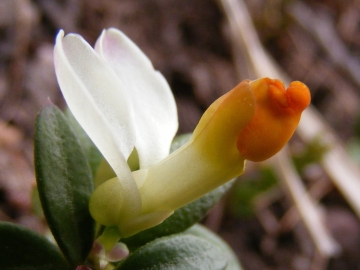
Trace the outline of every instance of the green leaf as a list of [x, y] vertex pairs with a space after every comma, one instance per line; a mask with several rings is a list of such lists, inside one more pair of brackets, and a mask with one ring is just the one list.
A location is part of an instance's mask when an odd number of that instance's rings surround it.
[[58, 250], [56, 246], [51, 243], [44, 237], [26, 228], [18, 226], [17, 225], [5, 222], [0, 222], [0, 269], [5, 270], [46, 270], [50, 269], [55, 270], [61, 270], [70, 269], [62, 255]]
[[86, 156], [88, 161], [91, 168], [93, 177], [97, 176], [96, 175], [97, 170], [102, 160], [104, 160], [103, 156], [102, 155], [98, 149], [94, 144], [87, 134], [80, 125], [75, 118], [69, 109], [65, 109], [65, 115], [67, 118], [68, 122], [77, 135], [78, 139], [79, 139]]
[[223, 252], [227, 257], [228, 263], [226, 270], [242, 270], [242, 268], [240, 265], [237, 257], [228, 244], [217, 235], [202, 225], [196, 224], [184, 232], [184, 233], [194, 235], [200, 237], [209, 241], [218, 246]]
[[55, 105], [49, 104], [41, 110], [37, 118], [35, 133], [35, 165], [37, 182], [40, 198], [44, 213], [50, 228], [60, 248], [73, 267], [82, 264], [86, 258], [92, 246], [94, 234], [94, 222], [88, 210], [89, 197], [93, 191], [93, 187], [91, 171], [85, 155], [79, 141], [61, 111]]
[[227, 258], [218, 246], [204, 239], [193, 235], [183, 234], [178, 234], [157, 239], [140, 248], [130, 255], [124, 262], [119, 265], [116, 269], [121, 270], [143, 270], [147, 269], [156, 270], [158, 269], [165, 270], [169, 269], [186, 270], [205, 269], [210, 270], [226, 269], [227, 263]]
[[[181, 232], [187, 229], [205, 217], [208, 212], [222, 197], [231, 187], [234, 181], [231, 181], [189, 204], [175, 211], [173, 215], [168, 218], [162, 223], [154, 227], [139, 233], [131, 237], [120, 240], [127, 244], [130, 250], [134, 250], [139, 247], [157, 238]], [[183, 145], [190, 139], [191, 135], [192, 134], [184, 134], [176, 137], [173, 142], [171, 148], [171, 153]]]

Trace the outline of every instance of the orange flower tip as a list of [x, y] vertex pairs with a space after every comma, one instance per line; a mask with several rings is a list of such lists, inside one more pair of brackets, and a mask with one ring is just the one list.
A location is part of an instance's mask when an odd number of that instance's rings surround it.
[[292, 82], [289, 87], [285, 90], [284, 84], [279, 80], [268, 80], [269, 94], [272, 100], [276, 102], [280, 108], [287, 108], [291, 109], [296, 112], [302, 112], [310, 103], [311, 98], [309, 89], [306, 85], [301, 82], [297, 81]]
[[267, 159], [274, 155], [289, 141], [297, 126], [301, 116], [302, 111], [310, 104], [310, 92], [307, 86], [299, 81], [293, 81], [286, 90], [284, 85], [280, 80], [267, 78], [263, 78], [250, 83], [256, 97], [256, 108], [254, 116], [244, 129], [239, 134], [237, 142], [237, 147], [242, 157], [252, 161], [262, 161]]
[[284, 84], [279, 80], [275, 80], [270, 80], [268, 83], [269, 94], [272, 100], [276, 102], [280, 107], [287, 108], [289, 105], [288, 97], [286, 94]]
[[290, 101], [290, 107], [299, 112], [301, 112], [309, 106], [311, 99], [310, 91], [306, 85], [299, 81], [295, 81], [290, 84], [290, 85], [286, 92], [289, 97]]

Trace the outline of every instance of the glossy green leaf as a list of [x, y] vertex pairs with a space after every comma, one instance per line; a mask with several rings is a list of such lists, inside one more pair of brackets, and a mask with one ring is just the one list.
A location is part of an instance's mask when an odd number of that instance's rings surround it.
[[196, 236], [188, 234], [178, 234], [157, 239], [140, 248], [133, 253], [120, 265], [115, 269], [122, 270], [143, 270], [147, 269], [156, 270], [168, 270], [166, 269], [187, 270], [204, 269], [211, 270], [226, 269], [227, 263], [227, 258], [226, 256], [217, 245], [215, 245], [211, 242]]
[[90, 215], [88, 208], [89, 198], [93, 190], [92, 175], [88, 162], [78, 139], [62, 113], [56, 106], [49, 104], [41, 110], [37, 118], [35, 134], [35, 165], [37, 182], [41, 203], [50, 228], [60, 248], [72, 266], [82, 264], [86, 258], [92, 246], [94, 231], [94, 222]]
[[62, 255], [54, 244], [50, 243], [46, 238], [26, 228], [13, 224], [5, 222], [0, 222], [0, 269], [5, 270], [50, 270], [48, 269], [57, 270], [63, 270], [70, 269]]
[[239, 263], [237, 257], [228, 244], [217, 235], [202, 225], [196, 224], [184, 232], [184, 233], [194, 235], [200, 237], [209, 241], [218, 246], [223, 252], [227, 258], [228, 262], [228, 266], [227, 264], [226, 270], [242, 270], [242, 268]]
[[104, 159], [102, 155], [98, 149], [83, 129], [77, 121], [69, 109], [65, 109], [65, 115], [67, 118], [68, 122], [77, 135], [78, 139], [79, 139], [86, 156], [88, 161], [91, 168], [93, 177], [95, 177], [98, 168], [102, 160]]

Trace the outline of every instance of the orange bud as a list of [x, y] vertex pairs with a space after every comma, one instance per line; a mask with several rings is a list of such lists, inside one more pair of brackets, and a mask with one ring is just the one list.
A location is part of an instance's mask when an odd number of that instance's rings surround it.
[[237, 142], [237, 147], [243, 157], [252, 161], [262, 161], [268, 159], [279, 151], [289, 140], [293, 134], [298, 124], [302, 112], [310, 103], [311, 98], [308, 87], [304, 84], [298, 81], [292, 82], [286, 91], [284, 85], [280, 80], [265, 78], [249, 82], [254, 92], [256, 102], [255, 115], [244, 129], [239, 134]]

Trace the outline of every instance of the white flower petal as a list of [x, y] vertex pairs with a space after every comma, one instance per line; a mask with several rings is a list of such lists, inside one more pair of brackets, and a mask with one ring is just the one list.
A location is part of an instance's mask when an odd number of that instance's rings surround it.
[[128, 38], [123, 33], [116, 29], [103, 30], [94, 48], [99, 54], [112, 68], [125, 86], [128, 96], [132, 99], [132, 103], [134, 112], [134, 121], [136, 132], [136, 139], [135, 146], [139, 154], [140, 164], [141, 168], [147, 168], [157, 163], [168, 155], [171, 143], [178, 127], [177, 112], [174, 98], [168, 85], [161, 73], [155, 70], [150, 61], [138, 47]]
[[134, 146], [134, 139], [133, 118], [131, 114], [131, 106], [124, 93], [124, 87], [115, 74], [87, 43], [78, 35], [71, 34], [64, 37], [64, 32], [60, 31], [56, 39], [56, 43], [54, 51], [55, 70], [59, 84], [65, 99], [70, 109], [78, 121], [112, 167], [117, 175], [124, 189], [129, 192], [124, 195], [129, 199], [124, 199], [135, 212], [139, 211], [141, 203], [137, 188], [126, 161]]

